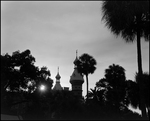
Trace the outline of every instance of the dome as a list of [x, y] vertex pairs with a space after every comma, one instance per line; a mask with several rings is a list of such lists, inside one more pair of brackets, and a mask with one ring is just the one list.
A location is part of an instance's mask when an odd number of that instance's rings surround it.
[[56, 83], [53, 89], [54, 90], [63, 90], [62, 85], [61, 87], [60, 80], [61, 76], [59, 74], [59, 68], [58, 66], [58, 71], [56, 77], [55, 76], [56, 80]]
[[61, 76], [59, 74], [59, 68], [58, 66], [58, 71], [56, 77], [55, 76], [56, 80], [60, 80]]
[[58, 72], [55, 78], [58, 80], [60, 80], [61, 77]]
[[82, 82], [83, 84], [84, 81], [83, 76], [78, 72], [76, 68], [75, 68], [73, 73], [72, 74], [70, 78], [70, 82], [72, 82], [77, 80]]
[[63, 90], [62, 85], [61, 87], [60, 83], [56, 83], [53, 89], [54, 90]]

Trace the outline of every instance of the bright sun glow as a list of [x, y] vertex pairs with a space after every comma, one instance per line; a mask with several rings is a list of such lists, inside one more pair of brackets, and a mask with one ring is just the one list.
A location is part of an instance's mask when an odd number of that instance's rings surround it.
[[47, 88], [43, 85], [41, 85], [40, 88], [41, 91], [43, 91]]

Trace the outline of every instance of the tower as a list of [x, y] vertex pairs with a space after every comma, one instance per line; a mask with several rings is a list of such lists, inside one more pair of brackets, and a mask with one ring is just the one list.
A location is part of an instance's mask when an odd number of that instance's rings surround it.
[[82, 85], [84, 82], [83, 76], [78, 72], [76, 62], [78, 61], [77, 52], [76, 50], [76, 58], [73, 63], [74, 63], [74, 71], [70, 77], [70, 82], [72, 86], [72, 91], [74, 94], [75, 95], [79, 97], [82, 97]]
[[55, 76], [56, 80], [56, 83], [53, 89], [54, 90], [61, 90], [59, 91], [63, 90], [62, 85], [61, 87], [60, 80], [61, 76], [59, 74], [59, 68], [58, 66], [58, 71], [56, 77]]

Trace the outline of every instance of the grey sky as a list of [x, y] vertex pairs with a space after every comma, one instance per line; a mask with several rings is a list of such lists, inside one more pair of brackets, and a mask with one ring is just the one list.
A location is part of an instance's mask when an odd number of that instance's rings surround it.
[[[119, 65], [125, 68], [126, 72], [126, 78], [134, 80], [134, 76], [137, 69], [137, 60], [136, 43], [127, 43], [120, 37], [116, 38], [105, 26], [104, 22], [100, 20], [102, 16], [101, 9], [101, 2], [97, 1], [44, 1], [5, 1], [7, 2], [2, 1], [1, 4], [1, 53], [3, 54], [8, 52], [10, 54], [15, 51], [20, 50], [21, 52], [27, 49], [31, 49], [31, 53], [36, 59], [35, 65], [41, 67], [46, 65], [51, 72], [51, 77], [54, 81], [55, 85], [55, 77], [57, 73], [57, 68], [59, 65], [61, 78], [61, 83], [62, 87], [67, 86], [71, 89], [71, 85], [69, 82], [69, 80], [74, 68], [73, 62], [75, 58], [75, 51], [78, 50], [78, 56], [84, 53], [87, 53], [91, 55], [96, 59], [97, 63], [97, 68], [94, 74], [89, 75], [89, 88], [94, 88], [96, 82], [100, 79], [104, 77], [104, 70], [110, 65], [114, 63]], [[142, 48], [143, 70], [149, 72], [149, 46], [148, 42], [142, 41]], [[83, 83], [83, 93], [85, 96], [86, 83]]]

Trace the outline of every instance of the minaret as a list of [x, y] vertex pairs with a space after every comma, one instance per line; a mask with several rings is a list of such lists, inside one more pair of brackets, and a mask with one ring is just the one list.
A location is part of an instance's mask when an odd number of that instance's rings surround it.
[[71, 76], [70, 78], [70, 82], [72, 86], [72, 90], [74, 94], [75, 95], [79, 97], [82, 97], [82, 85], [84, 82], [83, 76], [77, 71], [77, 67], [76, 62], [78, 61], [77, 52], [76, 50], [76, 58], [73, 63], [74, 63], [74, 71]]
[[54, 90], [63, 90], [62, 86], [60, 84], [60, 80], [61, 76], [59, 74], [59, 68], [58, 66], [58, 71], [56, 77], [55, 76], [56, 80], [56, 83], [53, 89]]

